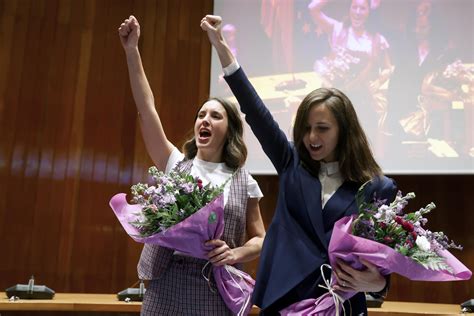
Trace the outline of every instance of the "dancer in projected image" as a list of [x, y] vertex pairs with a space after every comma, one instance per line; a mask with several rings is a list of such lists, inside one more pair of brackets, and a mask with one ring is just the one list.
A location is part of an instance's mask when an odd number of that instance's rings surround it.
[[120, 25], [118, 32], [126, 57], [133, 96], [139, 115], [140, 124], [147, 151], [158, 170], [168, 173], [180, 163], [182, 169], [201, 179], [204, 186], [210, 183], [215, 186], [224, 184], [224, 210], [225, 224], [222, 238], [205, 242], [212, 249], [208, 254], [208, 260], [194, 258], [170, 249], [151, 244], [145, 244], [138, 265], [138, 273], [141, 279], [150, 280], [145, 294], [141, 311], [141, 315], [233, 315], [217, 290], [213, 275], [207, 280], [211, 266], [208, 262], [216, 266], [231, 265], [241, 266], [243, 262], [251, 261], [259, 256], [265, 232], [260, 212], [259, 203], [262, 193], [257, 183], [249, 173], [243, 168], [247, 155], [246, 145], [243, 141], [243, 125], [239, 112], [233, 104], [221, 99], [210, 99], [201, 106], [196, 114], [192, 137], [184, 144], [182, 153], [168, 140], [155, 107], [155, 100], [144, 71], [138, 47], [140, 32], [140, 25], [135, 17], [131, 16]]
[[[338, 21], [325, 14], [323, 10], [329, 0], [314, 0], [307, 6], [315, 22], [322, 31], [328, 35], [331, 51], [330, 55], [315, 62], [315, 71], [323, 78], [323, 86], [335, 86], [346, 92], [353, 101], [368, 135], [374, 142], [376, 148], [382, 145], [380, 132], [383, 131], [387, 108], [386, 96], [382, 87], [388, 80], [393, 70], [389, 54], [389, 45], [384, 36], [377, 32], [369, 29], [371, 14], [371, 3], [367, 0], [352, 0], [350, 5], [348, 21]], [[374, 2], [372, 7], [380, 3]]]
[[[327, 291], [318, 286], [323, 283], [320, 266], [328, 262], [328, 247], [335, 222], [341, 218], [356, 213], [355, 195], [360, 186], [367, 181], [371, 180], [364, 189], [365, 198], [371, 200], [374, 195], [388, 203], [395, 199], [396, 185], [393, 180], [384, 176], [373, 156], [366, 137], [353, 106], [347, 96], [337, 89], [320, 88], [308, 93], [298, 108], [293, 131], [294, 142], [289, 141], [257, 93], [227, 46], [221, 32], [222, 22], [221, 17], [208, 15], [201, 20], [201, 28], [207, 32], [210, 41], [217, 52], [228, 83], [239, 103], [247, 122], [278, 173], [280, 184], [276, 209], [262, 248], [253, 300], [261, 309], [261, 315], [278, 315], [278, 312], [292, 304], [308, 298], [316, 298]], [[334, 267], [337, 278], [336, 290], [359, 292], [343, 304], [352, 315], [368, 314], [364, 292], [377, 292], [381, 296], [387, 289], [389, 283], [371, 263], [361, 260], [366, 269], [355, 270], [348, 264], [339, 260]]]
[[[453, 42], [447, 21], [449, 17], [442, 9], [442, 3], [429, 0], [423, 0], [414, 2], [410, 2], [412, 15], [406, 25], [407, 33], [398, 32], [399, 37], [394, 37], [393, 48], [397, 57], [394, 61], [395, 69], [389, 85], [388, 93], [389, 109], [387, 120], [389, 125], [393, 140], [390, 145], [393, 150], [400, 151], [402, 142], [420, 141], [421, 149], [415, 154], [420, 155], [454, 156], [458, 155], [457, 150], [470, 151], [466, 147], [472, 140], [463, 128], [469, 128], [471, 120], [453, 116], [460, 111], [465, 111], [469, 119], [469, 109], [472, 105], [472, 89], [473, 73], [468, 66], [463, 64], [458, 58], [455, 47], [457, 43]], [[430, 147], [433, 153], [428, 153], [428, 144], [423, 144], [430, 138]], [[458, 112], [452, 109], [459, 103]], [[457, 119], [460, 128], [454, 124]]]

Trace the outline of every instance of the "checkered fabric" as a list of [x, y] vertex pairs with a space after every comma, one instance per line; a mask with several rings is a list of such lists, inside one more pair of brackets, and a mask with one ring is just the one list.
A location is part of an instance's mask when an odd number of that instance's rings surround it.
[[[208, 315], [224, 316], [232, 314], [223, 301], [216, 287], [211, 270], [212, 266], [209, 263], [205, 268], [206, 260], [199, 259], [178, 255], [174, 255], [171, 261], [169, 269], [158, 279], [150, 281], [147, 287], [141, 311], [141, 315], [176, 315], [180, 316], [197, 315], [201, 316]], [[203, 274], [211, 279], [209, 283], [204, 279]]]
[[[141, 315], [232, 315], [216, 289], [211, 271], [211, 267], [209, 263], [203, 273], [202, 271], [207, 261], [180, 255], [173, 255], [173, 250], [153, 245], [145, 244], [138, 265], [138, 273], [140, 278], [150, 280], [142, 306]], [[247, 191], [248, 179], [248, 172], [240, 168], [232, 177], [229, 197], [224, 209], [224, 231], [222, 239], [232, 248], [238, 247], [244, 244], [246, 236], [246, 215], [248, 195]], [[190, 171], [192, 164], [192, 160], [186, 160], [180, 166], [181, 170]], [[209, 284], [205, 279], [203, 274], [211, 279]]]

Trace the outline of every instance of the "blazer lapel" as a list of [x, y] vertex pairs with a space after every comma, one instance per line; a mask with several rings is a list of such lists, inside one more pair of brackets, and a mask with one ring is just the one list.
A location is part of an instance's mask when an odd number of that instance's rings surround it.
[[328, 201], [323, 209], [326, 227], [331, 226], [338, 220], [343, 217], [351, 214], [346, 214], [347, 210], [355, 201], [355, 195], [358, 189], [358, 185], [353, 182], [345, 181]]
[[309, 174], [302, 166], [300, 166], [301, 184], [301, 188], [305, 206], [314, 230], [323, 246], [327, 250], [328, 245], [325, 239], [324, 226], [322, 214], [321, 191], [321, 185], [318, 179]]

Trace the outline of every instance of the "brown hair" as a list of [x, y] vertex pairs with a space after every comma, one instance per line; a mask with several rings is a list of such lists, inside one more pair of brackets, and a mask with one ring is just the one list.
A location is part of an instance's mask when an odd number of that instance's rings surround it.
[[336, 158], [338, 161], [341, 174], [347, 180], [358, 182], [365, 182], [375, 177], [382, 175], [382, 171], [375, 160], [372, 153], [366, 136], [360, 124], [354, 108], [351, 102], [347, 96], [339, 90], [334, 88], [320, 88], [313, 91], [306, 96], [300, 105], [298, 109], [293, 129], [294, 142], [302, 163], [307, 170], [314, 175], [318, 174], [320, 166], [320, 162], [312, 159], [303, 143], [303, 138], [307, 132], [307, 124], [309, 113], [314, 106], [325, 105], [332, 113], [336, 119], [339, 129], [338, 143], [336, 149]]
[[[208, 101], [214, 100], [220, 103], [224, 108], [227, 114], [228, 121], [227, 138], [223, 149], [222, 160], [231, 169], [235, 170], [243, 166], [247, 157], [247, 148], [243, 139], [243, 123], [239, 112], [236, 107], [232, 102], [219, 98], [210, 98]], [[193, 133], [192, 137], [183, 144], [182, 149], [186, 159], [193, 159], [197, 153], [197, 148], [195, 138]], [[196, 120], [199, 108], [194, 119]]]

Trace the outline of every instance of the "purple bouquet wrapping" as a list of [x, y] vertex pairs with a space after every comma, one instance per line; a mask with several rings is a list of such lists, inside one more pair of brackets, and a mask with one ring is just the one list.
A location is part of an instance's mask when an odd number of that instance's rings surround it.
[[[165, 190], [152, 194], [145, 194], [141, 195], [133, 192], [136, 188], [132, 187], [132, 193], [141, 200], [140, 204], [129, 204], [126, 199], [126, 194], [122, 193], [113, 196], [109, 203], [119, 221], [129, 236], [138, 242], [143, 243], [153, 244], [172, 249], [193, 257], [207, 260], [207, 255], [213, 248], [209, 246], [205, 246], [205, 242], [212, 239], [218, 239], [222, 237], [224, 229], [224, 198], [222, 192], [201, 208], [173, 221], [168, 221], [168, 226], [164, 228], [160, 222], [155, 233], [144, 233], [142, 224], [147, 222], [150, 217], [147, 212], [158, 214], [160, 210], [165, 210], [165, 204], [160, 204], [157, 197], [162, 197], [166, 195]], [[252, 306], [250, 301], [255, 282], [248, 274], [229, 265], [223, 266], [214, 266], [212, 270], [219, 293], [230, 310], [237, 315], [247, 315]], [[176, 210], [174, 199], [171, 203], [166, 204], [171, 206], [166, 214], [160, 213], [162, 217], [169, 219], [170, 214], [186, 213], [181, 209]], [[175, 172], [171, 178], [178, 179], [182, 187], [192, 182], [186, 181], [193, 178], [188, 175], [183, 177]], [[170, 188], [170, 178], [163, 181], [168, 176], [161, 173], [154, 173], [154, 177], [157, 182], [166, 182], [166, 187]], [[147, 185], [143, 190], [138, 190], [142, 193], [159, 190], [157, 185], [149, 189]], [[196, 190], [203, 190], [202, 183], [198, 178]], [[176, 200], [182, 200], [184, 195], [176, 193]], [[186, 193], [193, 193], [190, 188]], [[155, 208], [157, 204], [161, 206]]]
[[[377, 266], [382, 275], [396, 273], [411, 280], [424, 281], [448, 281], [469, 280], [473, 273], [445, 248], [461, 248], [452, 243], [448, 244], [447, 237], [442, 233], [434, 233], [421, 227], [427, 220], [423, 216], [435, 207], [433, 203], [416, 212], [403, 215], [402, 211], [408, 199], [413, 198], [415, 194], [411, 193], [404, 197], [399, 193], [394, 202], [388, 206], [378, 201], [371, 203], [359, 203], [359, 214], [342, 218], [335, 223], [328, 250], [330, 265], [335, 266], [338, 259], [345, 262], [355, 269], [360, 270], [366, 267], [358, 260], [362, 258]], [[281, 311], [281, 315], [309, 315], [328, 316], [339, 315], [344, 301], [352, 297], [357, 292], [349, 292], [332, 289], [337, 282], [335, 274], [332, 273], [331, 281], [326, 282], [327, 293], [317, 298], [304, 300], [293, 304]]]

